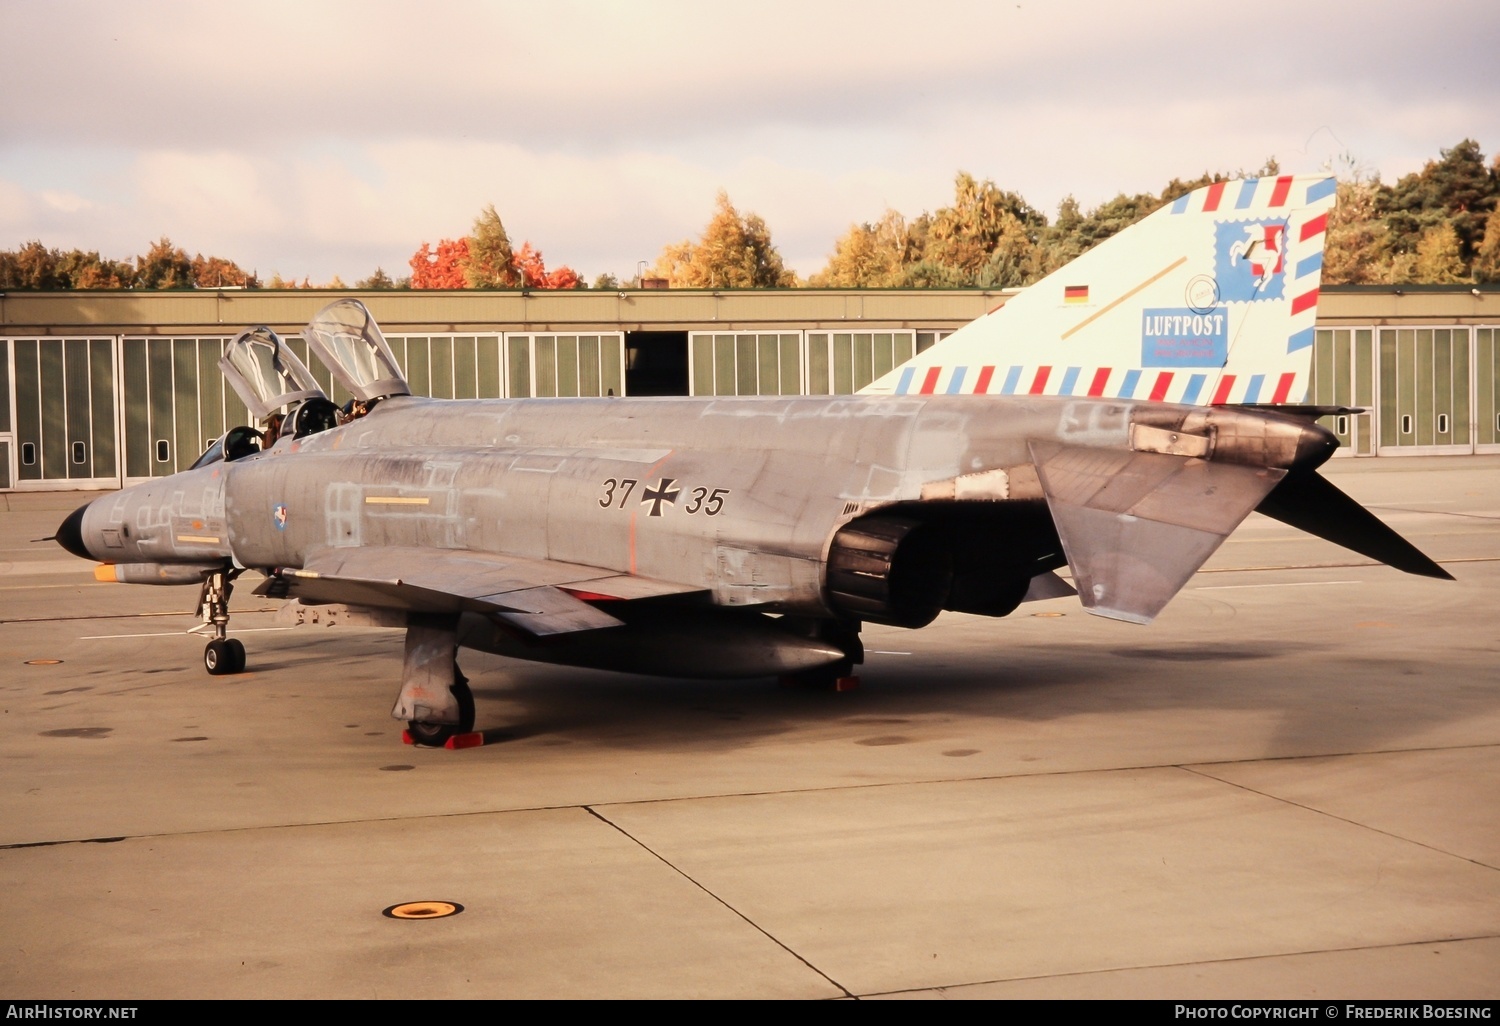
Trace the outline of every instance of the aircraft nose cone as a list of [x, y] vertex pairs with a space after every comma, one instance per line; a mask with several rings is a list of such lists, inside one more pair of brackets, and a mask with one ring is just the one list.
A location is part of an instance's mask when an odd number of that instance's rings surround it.
[[89, 505], [85, 504], [74, 511], [61, 523], [55, 535], [55, 539], [61, 547], [80, 558], [89, 559], [95, 558], [85, 546], [82, 535], [82, 522]]

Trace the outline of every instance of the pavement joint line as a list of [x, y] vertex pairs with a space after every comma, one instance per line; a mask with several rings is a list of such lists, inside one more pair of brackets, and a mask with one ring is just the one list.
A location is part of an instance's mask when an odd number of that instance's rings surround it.
[[643, 842], [621, 826], [607, 818], [590, 805], [581, 805], [582, 810], [617, 832], [681, 877], [808, 968], [838, 990], [846, 997], [856, 998], [852, 992], [813, 964], [800, 954], [694, 877]]
[[[1424, 947], [1436, 944], [1455, 944], [1500, 939], [1500, 933], [1486, 933], [1459, 937], [1446, 936], [1387, 944], [1376, 944], [1310, 949], [1178, 962], [1151, 963], [1015, 977], [1005, 977], [961, 983], [870, 992], [860, 996], [871, 997], [926, 993], [932, 991], [958, 991], [977, 986], [1087, 977], [1121, 973], [1215, 965], [1229, 965], [1283, 958]], [[1308, 999], [1307, 1003], [1319, 1003], [1320, 999]], [[1475, 1004], [1489, 999], [1478, 999]]]
[[[930, 785], [1040, 779], [1091, 774], [1112, 774], [1174, 769], [1198, 772], [1195, 767], [1229, 766], [1314, 759], [1487, 749], [1500, 747], [1500, 742], [1475, 744], [1279, 756], [1262, 756], [1207, 762], [1144, 764], [1120, 767], [1067, 769], [1036, 773], [1013, 773], [872, 782], [840, 785], [753, 791], [721, 792], [632, 799], [588, 804], [570, 803], [347, 819], [333, 819], [291, 823], [257, 824], [168, 831], [157, 831], [99, 838], [71, 838], [43, 841], [0, 843], [0, 850], [61, 844], [203, 836], [222, 833], [286, 830], [373, 823], [399, 823], [421, 818], [434, 820], [523, 813], [581, 810], [610, 823], [596, 809], [618, 806], [833, 793], [896, 787], [921, 787]], [[1202, 778], [1229, 783], [1202, 771]], [[443, 755], [443, 750], [434, 749], [434, 754]], [[154, 683], [142, 687], [159, 687]]]
[[1500, 865], [1492, 865], [1475, 858], [1446, 850], [1429, 843], [1395, 833], [1389, 830], [1300, 802], [1286, 796], [1269, 793], [1239, 782], [1228, 780], [1185, 764], [1180, 768], [1191, 774], [1210, 780], [1296, 808], [1309, 812], [1317, 816], [1348, 824], [1357, 828], [1386, 836], [1415, 846], [1487, 869], [1500, 871]]
[[1389, 504], [1373, 504], [1366, 504], [1369, 509], [1382, 509], [1394, 511], [1426, 514], [1438, 516], [1448, 516], [1475, 519], [1491, 522], [1500, 522], [1500, 515], [1491, 514], [1414, 508]]
[[[1377, 561], [1362, 561], [1360, 562], [1348, 562], [1305, 564], [1295, 564], [1249, 567], [1223, 567], [1201, 568], [1196, 572], [1202, 574], [1325, 569], [1345, 569], [1387, 566]], [[1433, 560], [1439, 564], [1475, 563], [1486, 562], [1500, 562], [1500, 556], [1482, 556], [1478, 557], [1461, 557]]]

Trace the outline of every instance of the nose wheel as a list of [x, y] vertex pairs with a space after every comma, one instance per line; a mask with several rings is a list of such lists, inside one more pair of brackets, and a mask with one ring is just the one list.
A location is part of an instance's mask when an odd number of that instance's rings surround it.
[[246, 653], [243, 643], [236, 639], [215, 639], [207, 644], [204, 653], [204, 664], [208, 674], [216, 676], [241, 673], [244, 669], [246, 664]]
[[199, 610], [205, 627], [211, 627], [214, 637], [205, 647], [203, 660], [206, 671], [213, 676], [236, 674], [245, 670], [246, 654], [242, 641], [227, 638], [227, 625], [229, 621], [228, 603], [233, 589], [233, 579], [239, 571], [218, 570], [212, 573], [205, 579], [200, 597]]

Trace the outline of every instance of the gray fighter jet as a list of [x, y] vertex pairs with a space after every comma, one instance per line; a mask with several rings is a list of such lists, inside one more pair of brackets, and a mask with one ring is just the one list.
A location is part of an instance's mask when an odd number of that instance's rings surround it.
[[[1027, 600], [1073, 593], [1054, 571], [1069, 566], [1082, 604], [1096, 615], [1148, 623], [1254, 509], [1412, 574], [1450, 576], [1315, 471], [1339, 443], [1311, 419], [1319, 410], [1171, 404], [1133, 396], [905, 394], [785, 398], [434, 400], [411, 396], [388, 346], [362, 304], [344, 299], [325, 309], [305, 330], [308, 346], [368, 412], [345, 423], [295, 355], [267, 328], [248, 330], [228, 345], [221, 366], [258, 419], [288, 409], [282, 437], [260, 449], [248, 428], [229, 432], [189, 470], [96, 500], [66, 517], [56, 538], [69, 552], [104, 563], [95, 576], [129, 583], [200, 584], [203, 616], [214, 632], [203, 659], [213, 675], [244, 669], [245, 647], [227, 634], [232, 585], [248, 569], [265, 575], [256, 595], [355, 608], [407, 632], [401, 686], [393, 711], [418, 743], [434, 745], [474, 728], [474, 701], [456, 660], [462, 646], [532, 660], [669, 676], [843, 678], [862, 660], [862, 622], [921, 628], [944, 610], [1003, 617]], [[1285, 221], [1277, 239], [1303, 236], [1297, 214]], [[1217, 288], [1197, 283], [1200, 303], [1218, 303]], [[1147, 305], [1155, 327], [1170, 315]], [[1141, 356], [1139, 335], [1121, 349]]]

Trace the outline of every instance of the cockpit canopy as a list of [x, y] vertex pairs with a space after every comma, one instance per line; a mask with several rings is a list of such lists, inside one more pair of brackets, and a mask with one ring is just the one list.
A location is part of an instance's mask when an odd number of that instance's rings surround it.
[[310, 371], [269, 327], [259, 326], [243, 332], [228, 343], [218, 365], [255, 420], [264, 421], [280, 408], [310, 398], [328, 399]]
[[317, 314], [304, 330], [304, 337], [309, 347], [356, 400], [366, 403], [393, 396], [410, 395], [410, 390], [389, 347], [373, 317], [362, 303], [353, 299], [343, 299], [330, 304]]

